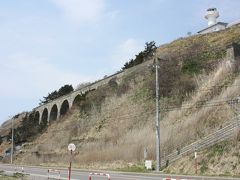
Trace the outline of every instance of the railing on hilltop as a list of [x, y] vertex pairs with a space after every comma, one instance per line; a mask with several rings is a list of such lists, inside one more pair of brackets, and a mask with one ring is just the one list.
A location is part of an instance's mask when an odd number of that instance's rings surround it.
[[211, 146], [215, 144], [234, 137], [236, 128], [237, 130], [240, 128], [240, 120], [238, 116], [234, 118], [233, 119], [233, 120], [225, 126], [211, 134], [207, 136], [206, 136], [200, 140], [197, 141], [180, 149], [176, 150], [176, 152], [174, 152], [162, 158], [161, 166], [163, 167], [179, 159], [183, 156], [188, 155], [195, 152]]

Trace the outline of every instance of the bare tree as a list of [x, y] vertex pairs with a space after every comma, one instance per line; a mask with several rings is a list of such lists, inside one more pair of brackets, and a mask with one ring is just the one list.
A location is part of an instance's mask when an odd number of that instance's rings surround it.
[[76, 88], [74, 89], [77, 90], [81, 89], [85, 87], [86, 87], [92, 83], [90, 82], [86, 82], [78, 84]]

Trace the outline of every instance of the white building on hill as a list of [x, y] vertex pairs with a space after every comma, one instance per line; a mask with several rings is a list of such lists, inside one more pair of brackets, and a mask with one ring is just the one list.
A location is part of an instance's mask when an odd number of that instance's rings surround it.
[[217, 18], [219, 17], [219, 13], [216, 8], [211, 8], [207, 9], [207, 11], [205, 15], [205, 17], [208, 21], [208, 27], [203, 29], [198, 32], [200, 34], [204, 34], [217, 31], [223, 30], [227, 28], [228, 24], [228, 23], [221, 22], [217, 22]]

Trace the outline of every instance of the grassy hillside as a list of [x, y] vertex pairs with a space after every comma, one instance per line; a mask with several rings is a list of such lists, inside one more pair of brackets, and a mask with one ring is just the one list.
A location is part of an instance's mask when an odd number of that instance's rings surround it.
[[229, 141], [225, 141], [221, 143], [219, 143], [211, 147], [200, 152], [198, 152], [197, 162], [197, 166], [196, 165], [196, 162], [193, 154], [189, 156], [184, 157], [180, 160], [172, 164], [167, 168], [164, 171], [168, 173], [187, 174], [195, 174], [196, 170], [196, 167], [197, 167], [197, 173], [197, 174], [204, 175], [212, 175], [229, 176], [233, 176], [240, 177], [239, 175], [240, 163], [239, 153], [240, 143], [240, 137], [238, 132], [233, 140]]
[[[67, 146], [71, 142], [75, 143], [77, 147], [74, 157], [74, 166], [86, 168], [113, 169], [129, 168], [137, 166], [142, 167], [144, 149], [148, 148], [148, 159], [155, 159], [155, 73], [153, 68], [147, 66], [144, 68], [137, 68], [130, 73], [126, 73], [121, 80], [111, 79], [108, 84], [104, 85], [93, 91], [89, 92], [63, 117], [59, 120], [51, 123], [47, 129], [37, 138], [32, 142], [25, 144], [21, 153], [17, 155], [15, 162], [39, 165], [39, 164], [58, 165], [67, 166], [66, 162], [69, 160]], [[237, 114], [227, 100], [234, 98], [239, 95], [240, 79], [238, 72], [233, 72], [226, 57], [226, 47], [234, 42], [240, 42], [240, 25], [223, 31], [204, 35], [199, 35], [177, 40], [171, 43], [162, 46], [157, 49], [156, 58], [161, 58], [160, 63], [160, 72], [159, 76], [160, 80], [161, 132], [161, 156], [165, 156], [178, 148], [181, 148], [190, 143], [210, 133], [215, 131]], [[224, 172], [224, 167], [218, 167], [220, 171]], [[238, 167], [234, 174], [240, 172]], [[187, 170], [183, 169], [182, 172], [189, 173]]]
[[236, 43], [240, 43], [240, 25], [238, 25], [226, 30], [203, 35], [197, 35], [186, 38], [182, 38], [174, 41], [168, 44], [163, 45], [158, 48], [156, 54], [160, 59], [161, 73], [160, 84], [162, 85], [161, 90], [163, 96], [174, 96], [176, 95], [181, 96], [195, 89], [197, 85], [195, 79], [194, 81], [194, 76], [201, 74], [208, 74], [214, 70], [222, 59], [226, 56], [226, 48], [234, 42]]

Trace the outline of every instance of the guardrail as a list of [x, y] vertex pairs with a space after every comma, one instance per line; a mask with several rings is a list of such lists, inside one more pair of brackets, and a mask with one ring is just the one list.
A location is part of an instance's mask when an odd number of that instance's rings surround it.
[[59, 179], [60, 180], [61, 178], [60, 170], [54, 169], [48, 169], [47, 175], [48, 177], [48, 179], [53, 179], [51, 178], [55, 179]]
[[239, 117], [235, 117], [232, 121], [222, 128], [209, 135], [202, 138], [202, 139], [192, 143], [180, 149], [179, 149], [172, 153], [162, 158], [161, 166], [166, 166], [170, 163], [174, 162], [174, 161], [179, 159], [183, 156], [187, 155], [194, 152], [211, 146], [217, 143], [233, 137], [234, 137], [235, 131], [233, 130], [240, 128], [240, 121]]
[[176, 178], [172, 178], [168, 177], [170, 178], [163, 178], [163, 180], [194, 180], [192, 179], [188, 179]]
[[240, 96], [239, 96], [235, 98], [230, 101], [228, 101], [228, 103], [233, 110], [234, 110], [235, 114], [237, 114], [238, 115], [240, 111], [239, 102], [240, 104]]
[[14, 170], [16, 171], [14, 172], [23, 173], [24, 173], [24, 167], [15, 166]]
[[[171, 154], [176, 153], [176, 151], [179, 155], [179, 151], [183, 149], [190, 144], [186, 145], [187, 141], [186, 143], [184, 143], [176, 145], [171, 146], [171, 148], [169, 148], [168, 152], [171, 152], [168, 154], [164, 154], [166, 153], [161, 154], [162, 159], [163, 159]], [[238, 117], [239, 116], [235, 116], [235, 117], [221, 125], [220, 128], [221, 129], [223, 129], [228, 126], [232, 124], [236, 121], [237, 121], [240, 116]], [[202, 138], [203, 139], [207, 137], [216, 132], [216, 131]], [[194, 142], [198, 142], [193, 140], [189, 143], [191, 144], [196, 143]], [[189, 139], [188, 143], [190, 141]]]
[[101, 173], [89, 173], [89, 180], [92, 180], [92, 176], [104, 176], [108, 178], [108, 180], [110, 180], [110, 175], [109, 174]]

